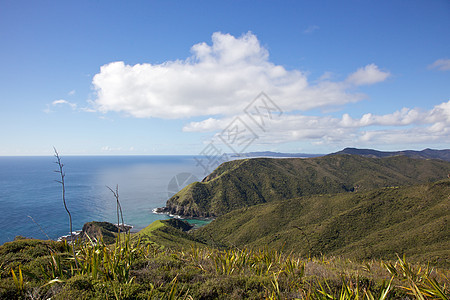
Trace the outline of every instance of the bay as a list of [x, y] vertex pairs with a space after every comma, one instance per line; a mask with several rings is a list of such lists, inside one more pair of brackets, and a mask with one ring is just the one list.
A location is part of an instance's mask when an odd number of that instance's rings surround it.
[[[117, 222], [115, 197], [107, 187], [115, 189], [118, 184], [120, 202], [122, 207], [125, 223], [132, 225], [138, 230], [159, 219], [165, 219], [169, 216], [152, 213], [153, 209], [164, 206], [167, 199], [175, 192], [194, 179], [203, 179], [205, 170], [196, 164], [195, 156], [62, 156], [64, 166], [66, 187], [66, 203], [72, 215], [74, 230], [80, 230], [84, 223], [91, 221], [102, 221]], [[55, 182], [60, 179], [54, 157], [0, 157], [0, 244], [12, 240], [18, 235], [34, 238], [47, 239], [47, 237], [54, 239], [69, 233], [68, 217], [63, 205], [61, 184]]]

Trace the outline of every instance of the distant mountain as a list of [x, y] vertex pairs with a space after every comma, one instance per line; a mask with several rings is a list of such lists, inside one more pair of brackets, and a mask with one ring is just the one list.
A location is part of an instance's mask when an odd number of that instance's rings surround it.
[[165, 207], [158, 211], [189, 217], [214, 217], [222, 215], [236, 209], [263, 203], [284, 200], [308, 195], [360, 191], [367, 191], [375, 188], [416, 184], [439, 180], [445, 178], [450, 171], [450, 161], [415, 159], [403, 156], [388, 157], [380, 159], [354, 155], [329, 155], [316, 158], [287, 158], [283, 159], [265, 158], [242, 159], [227, 162], [221, 165], [201, 182], [195, 182], [187, 186], [168, 200]]
[[268, 151], [264, 151], [260, 152], [250, 152], [238, 154], [229, 154], [229, 156], [234, 158], [238, 157], [245, 158], [268, 157], [281, 158], [293, 158], [295, 157], [300, 158], [319, 157], [325, 155], [323, 154], [318, 154], [296, 153], [284, 153]]
[[[420, 159], [439, 159], [447, 161], [450, 161], [450, 149], [439, 150], [431, 149], [425, 149], [421, 151], [410, 150], [394, 151], [380, 151], [372, 149], [365, 149], [351, 148], [349, 147], [337, 152], [328, 155], [341, 154], [348, 154], [357, 155], [375, 158], [382, 158], [386, 157], [402, 155], [413, 158]], [[294, 153], [286, 153], [267, 151], [262, 151], [260, 152], [250, 152], [238, 154], [229, 154], [230, 157], [235, 158], [253, 158], [262, 157], [285, 158], [307, 158], [323, 156], [327, 154]]]
[[332, 255], [341, 255], [355, 259], [370, 259], [374, 258], [395, 259], [395, 253], [404, 254], [415, 261], [430, 262], [450, 267], [450, 231], [448, 223], [450, 219], [450, 179], [445, 179], [434, 183], [401, 187], [382, 188], [366, 192], [333, 194], [308, 196], [263, 204], [235, 210], [218, 218], [195, 232], [194, 236], [204, 242], [225, 247], [282, 249], [286, 252], [293, 251], [307, 256]]
[[348, 154], [357, 155], [376, 158], [381, 158], [402, 155], [413, 158], [422, 159], [439, 159], [447, 161], [450, 161], [450, 149], [439, 150], [429, 149], [425, 149], [421, 151], [408, 150], [398, 151], [381, 151], [370, 149], [346, 148], [342, 150], [331, 154]]

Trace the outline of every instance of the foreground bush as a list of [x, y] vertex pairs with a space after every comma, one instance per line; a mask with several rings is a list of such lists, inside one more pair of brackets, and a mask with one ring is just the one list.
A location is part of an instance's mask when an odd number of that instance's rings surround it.
[[323, 257], [305, 258], [268, 249], [255, 250], [243, 249], [220, 250], [194, 247], [180, 250], [158, 248], [154, 245], [132, 242], [129, 237], [109, 246], [102, 242], [90, 241], [80, 242], [74, 246], [80, 263], [77, 269], [71, 255], [72, 247], [66, 243], [24, 239], [0, 245], [0, 299], [197, 299], [448, 299], [449, 289], [448, 270], [438, 270], [409, 263], [404, 257], [392, 262], [375, 261], [357, 262], [337, 257]]

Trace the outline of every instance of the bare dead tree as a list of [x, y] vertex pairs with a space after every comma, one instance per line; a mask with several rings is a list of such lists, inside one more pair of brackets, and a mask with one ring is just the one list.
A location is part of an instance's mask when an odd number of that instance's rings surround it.
[[58, 169], [54, 171], [60, 174], [61, 180], [56, 180], [56, 182], [60, 183], [62, 186], [62, 198], [65, 209], [69, 217], [69, 226], [71, 238], [73, 256], [75, 261], [76, 266], [78, 269], [78, 261], [75, 252], [75, 248], [73, 232], [72, 227], [72, 217], [70, 212], [67, 206], [65, 196], [65, 173], [63, 169], [63, 165], [61, 161], [61, 159], [55, 147], [54, 148], [55, 155], [56, 159], [56, 162], [54, 162], [58, 165]]
[[118, 185], [116, 185], [116, 187], [115, 192], [111, 187], [107, 186], [106, 186], [113, 194], [116, 200], [116, 206], [117, 218], [118, 236], [118, 241], [120, 244], [120, 225], [119, 212], [120, 210], [120, 215], [122, 222], [122, 227], [125, 231], [125, 227], [124, 223], [122, 210], [119, 199]]

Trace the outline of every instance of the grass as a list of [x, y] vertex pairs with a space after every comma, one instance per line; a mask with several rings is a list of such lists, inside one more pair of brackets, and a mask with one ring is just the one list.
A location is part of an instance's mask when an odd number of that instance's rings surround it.
[[138, 236], [143, 235], [151, 236], [153, 231], [166, 225], [160, 220], [156, 220], [158, 221], [155, 221], [143, 229], [138, 233]]
[[79, 266], [75, 265], [71, 254], [72, 246], [66, 242], [61, 242], [20, 239], [0, 246], [0, 299], [199, 299], [448, 299], [450, 272], [448, 268], [433, 268], [425, 264], [412, 263], [403, 257], [392, 260], [353, 260], [340, 256], [305, 255], [297, 251], [287, 249], [285, 245], [278, 247], [269, 246], [248, 248], [232, 246], [222, 250], [201, 244], [185, 232], [189, 226], [177, 219], [154, 222], [135, 236], [123, 235], [120, 242], [108, 245], [101, 240], [80, 240], [75, 244]]
[[305, 256], [322, 254], [343, 256], [355, 259], [369, 259], [373, 258], [396, 259], [395, 253], [404, 254], [416, 261], [429, 262], [446, 267], [450, 267], [450, 233], [448, 225], [450, 206], [448, 199], [450, 192], [450, 180], [437, 181], [439, 182], [405, 187], [379, 189], [367, 192], [332, 194], [302, 197], [258, 205], [233, 211], [216, 219], [211, 223], [195, 231], [194, 237], [212, 246], [261, 248], [267, 246], [273, 249], [283, 248], [287, 251], [294, 251]]
[[172, 248], [180, 248], [194, 246], [200, 247], [205, 246], [186, 232], [192, 226], [178, 219], [169, 219], [167, 220], [159, 220], [155, 221], [137, 233], [133, 235], [132, 239], [136, 241], [140, 240], [142, 242], [151, 244], [155, 247], [159, 247], [163, 248], [167, 247]]
[[[133, 243], [129, 239], [113, 245], [95, 244], [87, 242], [77, 246], [81, 268], [76, 270], [67, 245], [61, 242], [55, 244], [61, 251], [49, 248], [48, 254], [40, 258], [40, 263], [34, 262], [32, 258], [41, 252], [41, 246], [49, 243], [44, 241], [26, 240], [7, 243], [0, 247], [0, 260], [3, 265], [0, 280], [0, 299], [6, 299], [109, 299], [401, 299], [448, 299], [449, 287], [449, 270], [432, 268], [425, 265], [412, 264], [403, 257], [393, 261], [370, 260], [357, 262], [337, 257], [306, 257], [267, 248], [252, 250], [248, 248], [221, 250], [206, 247], [200, 248], [194, 246], [177, 250], [170, 248], [155, 248], [145, 244]], [[16, 267], [12, 261], [7, 260], [4, 247], [27, 249], [29, 257]], [[53, 274], [53, 278], [43, 273], [39, 266], [52, 265], [56, 257], [61, 258], [57, 263], [62, 272]]]

